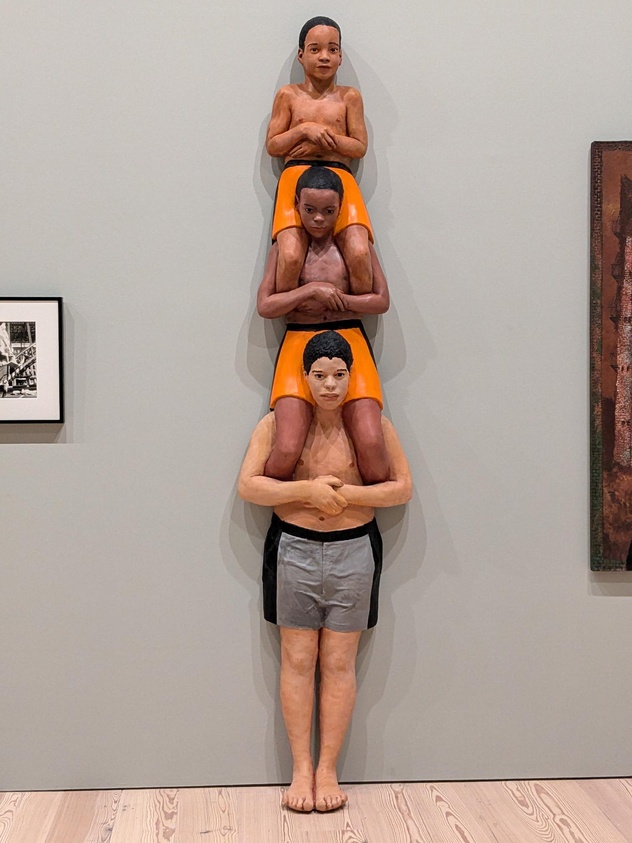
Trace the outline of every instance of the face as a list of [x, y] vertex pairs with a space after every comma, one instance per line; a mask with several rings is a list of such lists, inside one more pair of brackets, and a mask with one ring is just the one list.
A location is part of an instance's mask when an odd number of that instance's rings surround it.
[[307, 34], [303, 51], [299, 48], [298, 59], [308, 76], [325, 81], [334, 77], [342, 61], [339, 32], [333, 27], [321, 25], [312, 28]]
[[308, 384], [313, 398], [319, 408], [326, 409], [336, 409], [342, 404], [347, 394], [349, 383], [349, 371], [345, 362], [339, 358], [331, 359], [324, 357], [314, 362], [307, 377]]
[[334, 228], [340, 209], [340, 200], [336, 191], [311, 188], [303, 188], [296, 205], [303, 226], [311, 237], [322, 238], [328, 235]]

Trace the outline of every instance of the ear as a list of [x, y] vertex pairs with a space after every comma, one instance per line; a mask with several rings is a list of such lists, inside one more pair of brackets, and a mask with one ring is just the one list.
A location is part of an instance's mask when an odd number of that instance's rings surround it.
[[303, 54], [304, 56], [304, 50], [300, 48], [299, 47], [297, 54], [297, 58], [300, 64], [301, 63], [302, 65]]

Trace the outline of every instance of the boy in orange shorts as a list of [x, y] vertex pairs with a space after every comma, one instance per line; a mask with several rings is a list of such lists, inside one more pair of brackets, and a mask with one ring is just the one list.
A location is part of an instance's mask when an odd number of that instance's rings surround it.
[[308, 166], [316, 165], [334, 169], [343, 181], [344, 199], [334, 232], [334, 238], [348, 268], [351, 291], [356, 294], [369, 294], [372, 289], [372, 258], [370, 248], [373, 238], [370, 220], [359, 189], [349, 167], [351, 160], [362, 158], [367, 150], [367, 132], [364, 118], [362, 97], [354, 87], [335, 85], [336, 72], [342, 61], [340, 28], [336, 22], [327, 17], [315, 17], [304, 25], [299, 36], [298, 60], [303, 67], [305, 76], [303, 83], [286, 85], [277, 92], [267, 133], [266, 148], [271, 157], [284, 157], [285, 166], [278, 184], [271, 238], [278, 244], [277, 291], [282, 292], [296, 288], [308, 249], [309, 238], [296, 211], [294, 200], [297, 180]]
[[334, 239], [334, 232], [344, 194], [343, 185], [337, 173], [330, 168], [310, 167], [298, 178], [295, 205], [304, 230], [309, 239], [308, 250], [297, 285], [292, 290], [278, 291], [276, 284], [279, 259], [279, 243], [272, 244], [258, 293], [257, 304], [259, 314], [265, 318], [286, 317], [287, 329], [277, 358], [270, 405], [275, 412], [276, 438], [265, 468], [265, 475], [280, 480], [291, 479], [304, 445], [313, 416], [313, 399], [306, 386], [302, 370], [303, 349], [311, 337], [324, 330], [336, 330], [350, 343], [355, 361], [343, 410], [343, 421], [354, 446], [359, 471], [366, 485], [388, 481], [390, 468], [381, 422], [382, 398], [380, 383], [371, 348], [360, 318], [363, 313], [384, 313], [389, 307], [388, 286], [373, 246], [370, 250], [373, 282], [371, 291], [363, 294], [353, 294], [346, 265]]

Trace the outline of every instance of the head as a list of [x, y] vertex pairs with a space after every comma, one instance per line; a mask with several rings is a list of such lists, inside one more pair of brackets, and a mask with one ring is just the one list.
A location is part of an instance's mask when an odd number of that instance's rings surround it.
[[353, 360], [350, 344], [337, 331], [325, 331], [315, 335], [306, 345], [303, 356], [303, 368], [312, 396], [318, 408], [332, 410], [341, 406], [348, 392], [350, 372]]
[[305, 46], [306, 38], [311, 29], [317, 26], [325, 26], [334, 28], [338, 34], [338, 43], [341, 47], [341, 31], [339, 26], [333, 19], [323, 16], [317, 16], [307, 21], [302, 28], [299, 34], [299, 50], [304, 50]]
[[334, 171], [322, 166], [308, 167], [297, 180], [295, 201], [297, 210], [304, 228], [311, 237], [321, 238], [327, 236], [333, 229], [339, 214], [343, 195], [343, 187], [341, 179]]
[[331, 19], [323, 16], [318, 16], [307, 21], [301, 30], [299, 37], [298, 59], [305, 71], [306, 75], [321, 81], [329, 81], [335, 76], [336, 72], [342, 61], [341, 42], [341, 34], [339, 25]]

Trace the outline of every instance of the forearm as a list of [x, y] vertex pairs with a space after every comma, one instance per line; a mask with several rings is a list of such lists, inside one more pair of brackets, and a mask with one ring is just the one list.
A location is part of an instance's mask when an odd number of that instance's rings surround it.
[[334, 138], [336, 145], [336, 152], [345, 157], [353, 159], [359, 159], [365, 156], [368, 144], [356, 138], [345, 135], [334, 134]]
[[302, 502], [306, 499], [310, 481], [282, 481], [259, 475], [239, 479], [238, 491], [241, 498], [249, 502], [259, 505], [272, 507], [293, 502]]
[[360, 314], [383, 314], [388, 310], [389, 304], [388, 300], [382, 295], [373, 293], [359, 295], [347, 294], [341, 294], [347, 310]]
[[302, 286], [292, 290], [279, 293], [275, 293], [259, 298], [257, 304], [257, 309], [258, 313], [261, 317], [271, 319], [286, 315], [294, 310], [310, 298], [310, 294], [307, 286]]
[[349, 505], [366, 506], [375, 508], [396, 506], [408, 502], [412, 495], [412, 485], [409, 479], [402, 478], [365, 486], [349, 485], [345, 484], [338, 491], [346, 500]]
[[268, 138], [266, 142], [266, 150], [271, 157], [284, 157], [295, 147], [302, 141], [309, 138], [304, 128], [308, 123], [302, 123], [291, 128], [283, 132]]

